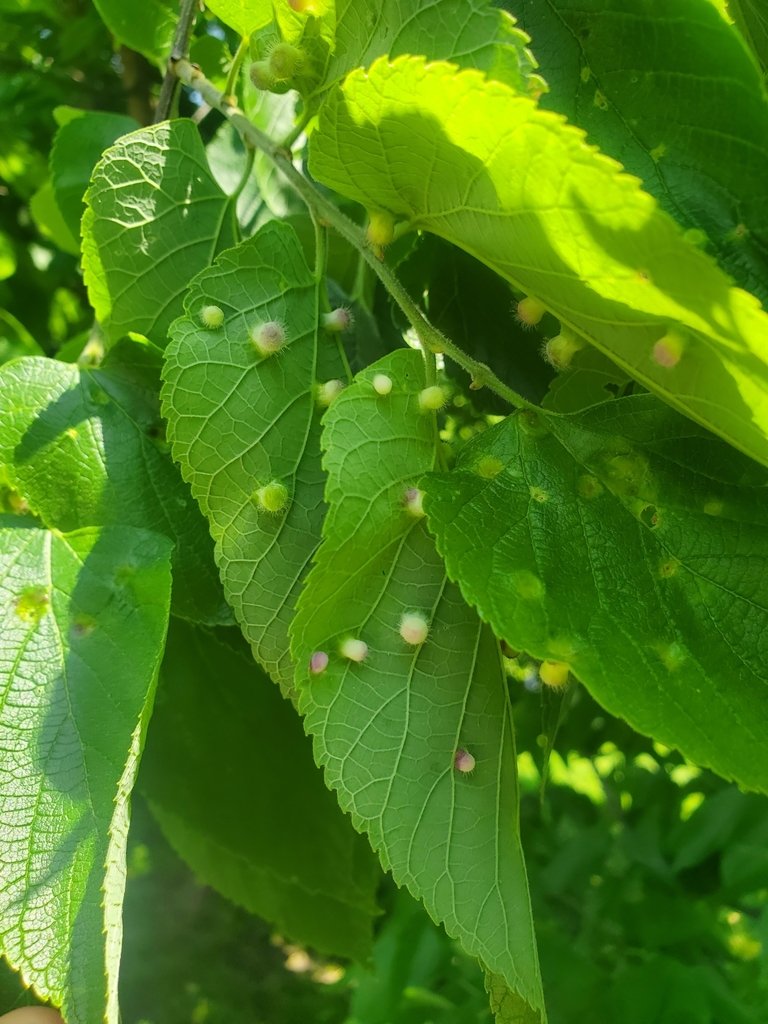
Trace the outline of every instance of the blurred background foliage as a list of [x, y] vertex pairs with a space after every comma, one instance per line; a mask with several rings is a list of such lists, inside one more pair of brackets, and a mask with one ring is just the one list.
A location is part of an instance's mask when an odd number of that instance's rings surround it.
[[[508, 661], [518, 737], [524, 839], [551, 1024], [760, 1024], [768, 1019], [768, 802], [692, 765], [603, 712], [581, 688], [559, 695], [540, 688], [535, 664], [518, 655]], [[365, 965], [319, 956], [199, 882], [170, 846], [141, 794], [135, 800], [131, 834], [121, 998], [124, 1024], [429, 1024], [491, 1022], [481, 972], [407, 894], [383, 879], [373, 955]], [[109, 29], [91, 0], [0, 0], [0, 362], [25, 354], [43, 354], [72, 362], [98, 360], [98, 336], [80, 272], [76, 228], [79, 200], [65, 201], [67, 184], [51, 157], [55, 138], [75, 117], [71, 109], [120, 115], [107, 130], [88, 120], [91, 141], [129, 126], [150, 123], [173, 28], [172, 3], [146, 0], [142, 18], [121, 19], [115, 5], [103, 8]], [[541, 344], [557, 329], [545, 322], [527, 333], [513, 320], [513, 295], [489, 270], [439, 240], [409, 238], [392, 247], [387, 257], [441, 328], [529, 397], [568, 411], [624, 392], [628, 381], [596, 353], [579, 353], [568, 374], [558, 374], [541, 357]], [[358, 319], [347, 340], [353, 370], [408, 340], [404, 325], [343, 243], [334, 238], [329, 255], [334, 300], [350, 297]], [[288, 216], [308, 250], [314, 245], [307, 216], [268, 166], [258, 161], [240, 196], [237, 215], [246, 235], [272, 216]], [[504, 412], [492, 395], [472, 391], [465, 376], [448, 367], [446, 383], [453, 395], [441, 431], [450, 453]], [[241, 144], [220, 118], [183, 93], [178, 108], [198, 121], [215, 175], [229, 193], [236, 189], [246, 160]], [[191, 55], [222, 85], [237, 39], [212, 17], [199, 16]], [[267, 128], [291, 123], [290, 98], [244, 94], [247, 112]], [[35, 999], [0, 960], [0, 1014]], [[255, 784], [270, 785], [265, 770]]]

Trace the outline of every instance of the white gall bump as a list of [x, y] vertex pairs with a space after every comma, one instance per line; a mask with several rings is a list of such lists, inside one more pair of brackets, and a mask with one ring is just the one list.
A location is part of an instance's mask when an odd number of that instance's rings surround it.
[[423, 502], [424, 492], [417, 488], [410, 488], [405, 492], [404, 503], [405, 507], [408, 512], [415, 517], [420, 517], [424, 516]]
[[384, 374], [376, 374], [373, 379], [373, 385], [374, 389], [379, 395], [384, 396], [388, 395], [392, 389], [392, 382], [391, 378]]
[[353, 318], [350, 310], [345, 307], [338, 307], [331, 312], [323, 315], [323, 325], [325, 329], [331, 332], [342, 332], [347, 330], [353, 323]]
[[358, 639], [350, 638], [346, 638], [340, 646], [340, 652], [341, 656], [358, 663], [363, 661], [366, 657], [368, 653], [368, 647], [366, 643]]
[[200, 311], [200, 319], [202, 323], [206, 328], [214, 330], [220, 328], [224, 320], [224, 314], [221, 308], [215, 305], [206, 305]]
[[422, 390], [419, 395], [419, 406], [422, 411], [435, 411], [441, 409], [447, 400], [444, 391], [440, 387], [435, 385]]
[[659, 365], [665, 368], [672, 368], [678, 364], [683, 353], [685, 345], [685, 340], [679, 332], [672, 329], [653, 346], [652, 355], [653, 360]]
[[474, 756], [470, 753], [462, 749], [457, 749], [454, 759], [454, 765], [457, 770], [464, 773], [470, 773], [474, 770], [476, 763]]
[[269, 321], [256, 325], [251, 331], [251, 340], [258, 353], [265, 357], [278, 352], [284, 344], [286, 339], [285, 331], [281, 324], [276, 321]]
[[310, 672], [313, 674], [319, 674], [325, 671], [329, 662], [329, 658], [327, 653], [323, 651], [319, 651], [312, 654], [310, 661]]
[[406, 643], [416, 646], [424, 643], [427, 638], [429, 630], [428, 624], [423, 615], [415, 614], [405, 614], [401, 620], [399, 631], [402, 638]]

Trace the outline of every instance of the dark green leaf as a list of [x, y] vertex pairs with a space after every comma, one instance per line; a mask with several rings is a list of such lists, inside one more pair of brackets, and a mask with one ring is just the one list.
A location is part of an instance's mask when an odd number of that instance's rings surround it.
[[282, 935], [325, 952], [365, 960], [370, 951], [373, 918], [379, 913], [374, 895], [381, 876], [367, 841], [353, 830], [313, 762], [311, 748], [295, 712], [251, 658], [246, 646], [245, 657], [202, 631], [176, 620], [172, 623], [140, 783], [172, 844], [194, 869], [197, 876], [229, 898], [272, 923]]

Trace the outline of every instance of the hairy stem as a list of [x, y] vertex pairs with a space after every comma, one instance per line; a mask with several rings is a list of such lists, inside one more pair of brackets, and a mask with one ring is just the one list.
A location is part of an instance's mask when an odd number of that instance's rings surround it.
[[179, 20], [176, 27], [167, 69], [163, 82], [155, 113], [155, 123], [159, 123], [169, 117], [179, 77], [175, 72], [175, 65], [177, 61], [187, 58], [189, 53], [189, 42], [198, 11], [198, 0], [181, 0]]
[[473, 359], [433, 326], [391, 270], [370, 248], [363, 230], [349, 218], [318, 190], [315, 185], [295, 168], [288, 153], [250, 122], [229, 97], [224, 95], [196, 68], [186, 59], [171, 61], [174, 71], [181, 81], [198, 91], [210, 106], [215, 107], [231, 122], [245, 140], [267, 155], [314, 214], [331, 226], [356, 248], [401, 308], [416, 332], [425, 350], [444, 353], [469, 373], [476, 387], [486, 386], [514, 406], [535, 409], [539, 408], [502, 382], [488, 366]]
[[228, 72], [224, 90], [224, 96], [234, 96], [237, 79], [238, 74], [249, 45], [250, 36], [243, 36], [235, 54]]

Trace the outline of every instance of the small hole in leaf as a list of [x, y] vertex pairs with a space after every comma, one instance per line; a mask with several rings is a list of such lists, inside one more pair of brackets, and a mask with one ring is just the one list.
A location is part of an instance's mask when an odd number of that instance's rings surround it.
[[640, 514], [640, 519], [643, 524], [649, 528], [653, 528], [657, 526], [659, 521], [659, 510], [653, 505], [646, 505], [642, 510]]

